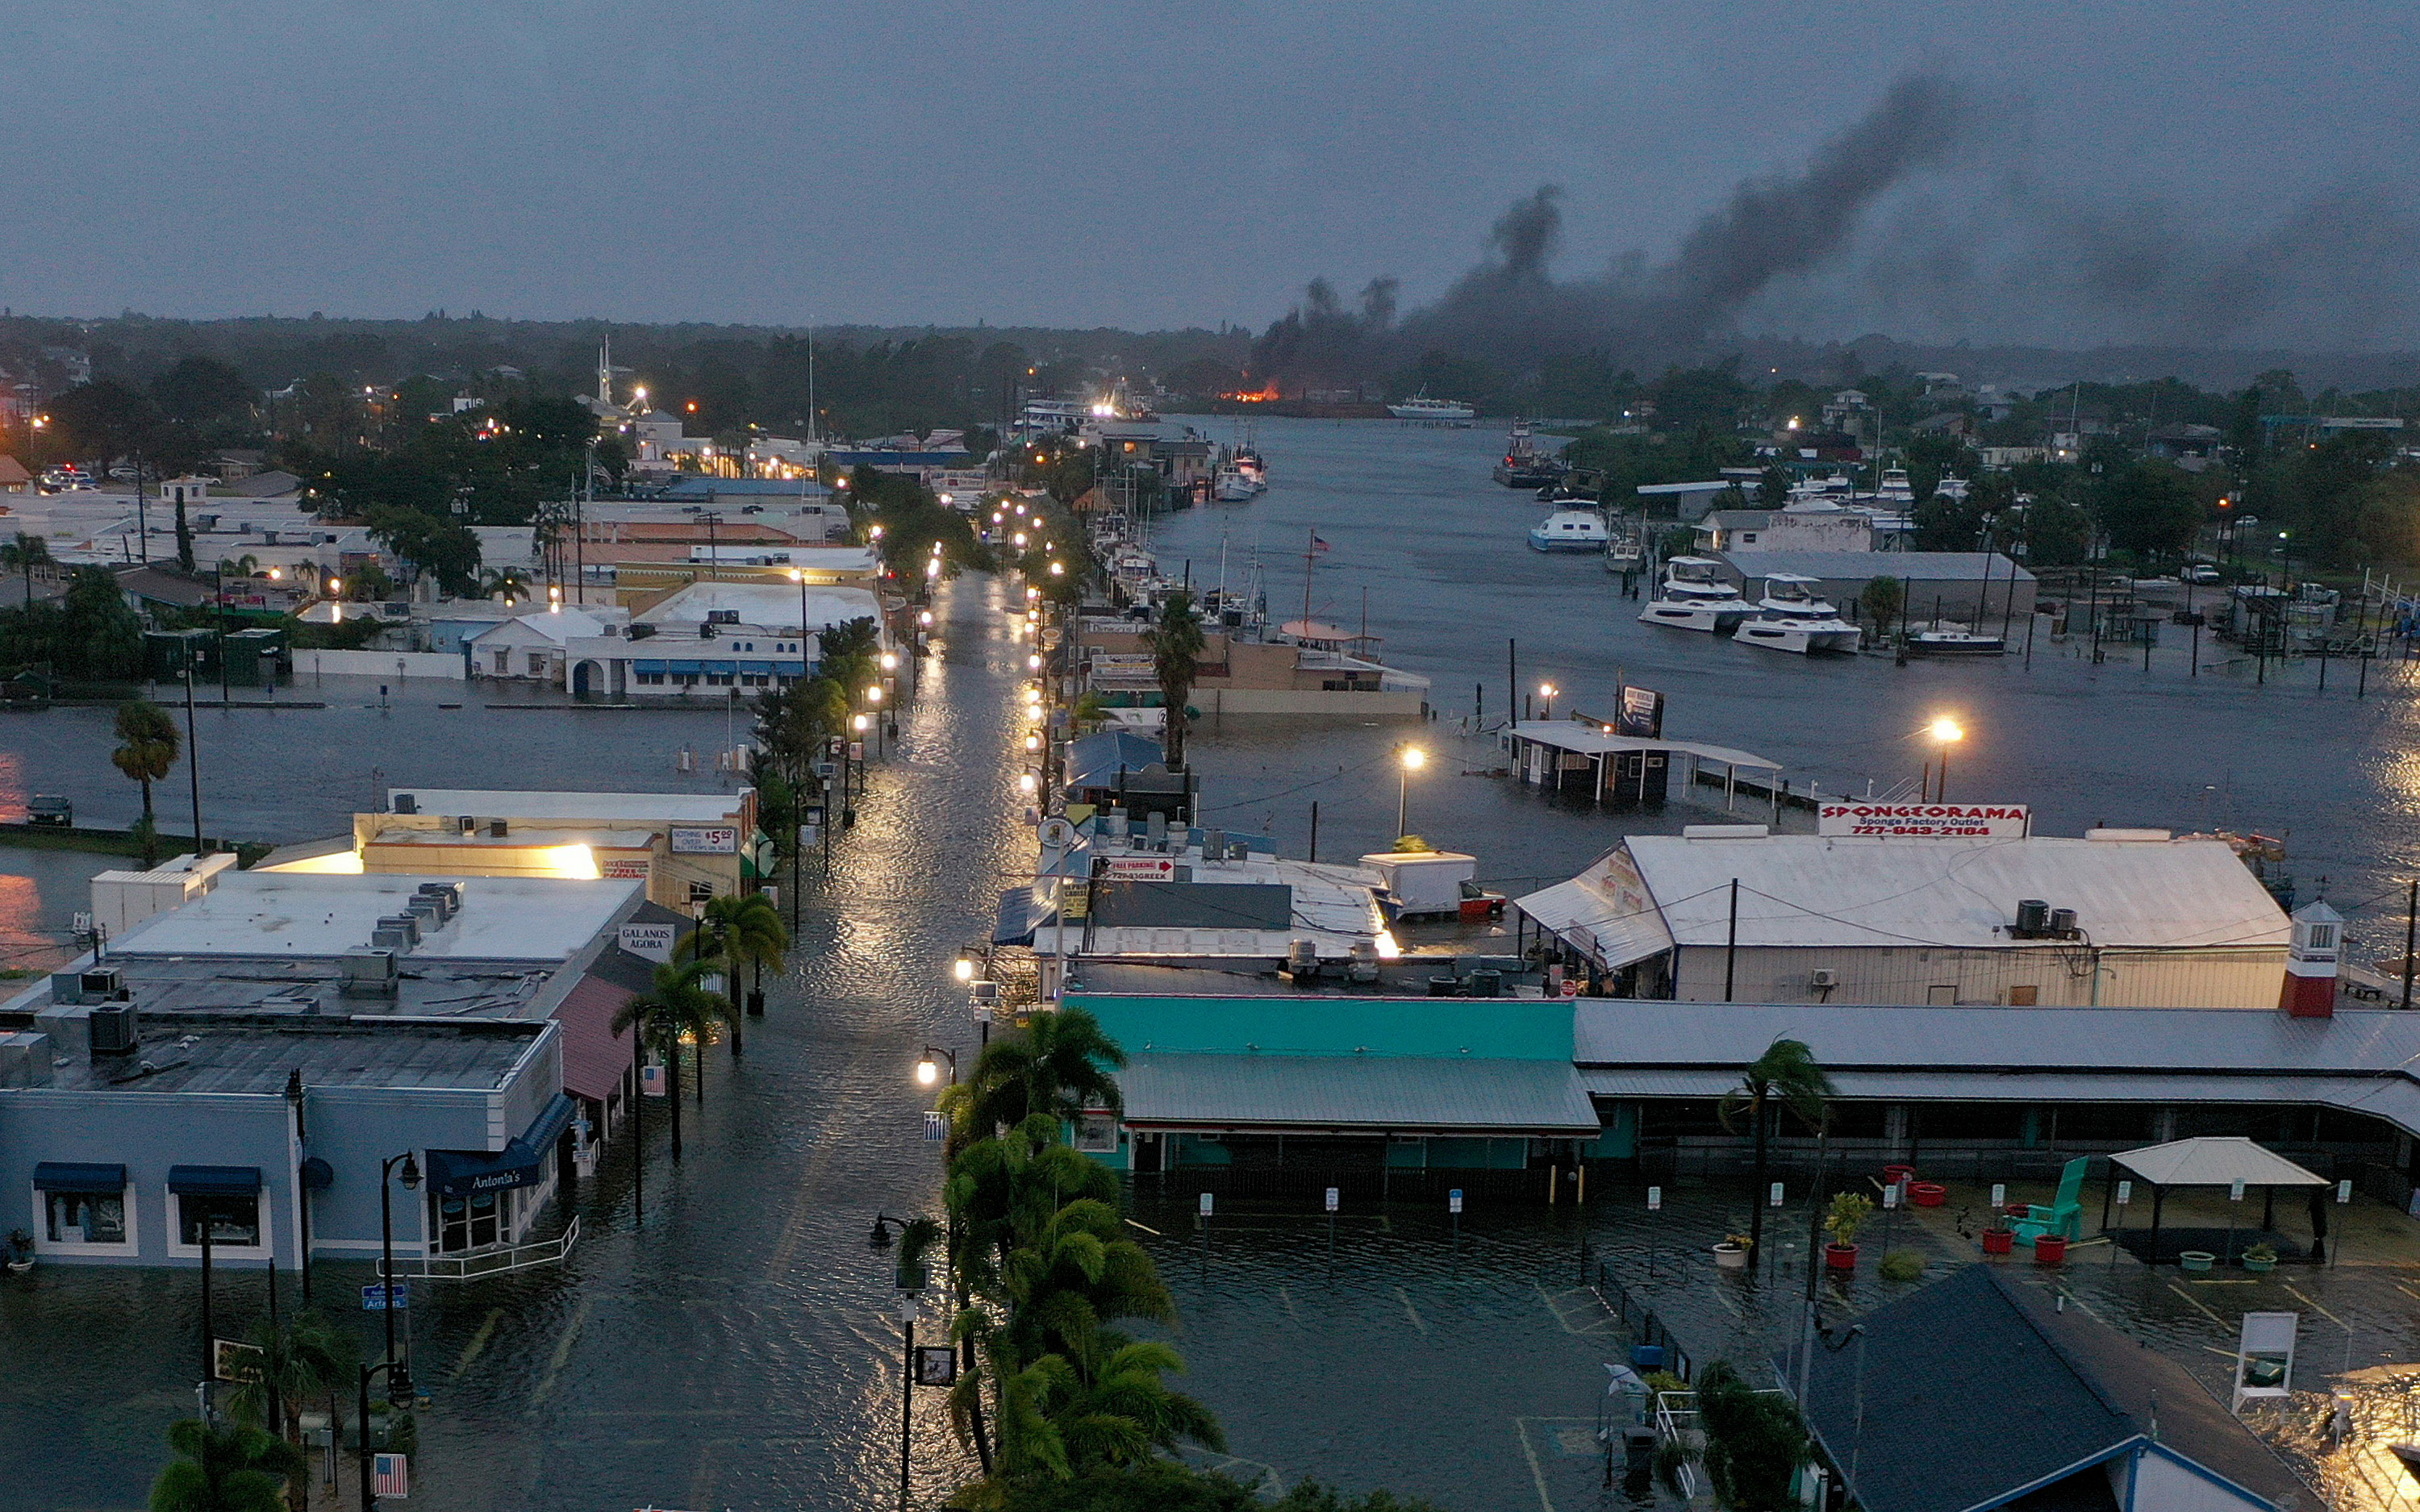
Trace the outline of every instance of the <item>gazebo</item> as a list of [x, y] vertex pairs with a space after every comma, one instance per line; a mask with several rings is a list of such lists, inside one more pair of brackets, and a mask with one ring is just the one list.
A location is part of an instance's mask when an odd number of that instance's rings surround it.
[[[2328, 1180], [2242, 1136], [2198, 1136], [2114, 1154], [2111, 1161], [2151, 1185], [2154, 1194], [2149, 1262], [2157, 1264], [2164, 1201], [2166, 1190], [2173, 1187], [2260, 1188], [2263, 1197], [2262, 1231], [2273, 1227], [2275, 1190], [2280, 1187], [2306, 1188], [2329, 1186]], [[2107, 1202], [2104, 1198], [2104, 1229], [2107, 1226]]]

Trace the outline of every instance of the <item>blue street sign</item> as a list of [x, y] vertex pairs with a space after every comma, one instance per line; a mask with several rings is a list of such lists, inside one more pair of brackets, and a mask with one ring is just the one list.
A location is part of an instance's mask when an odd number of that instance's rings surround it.
[[[386, 1288], [378, 1283], [371, 1283], [361, 1288], [363, 1310], [373, 1311], [387, 1311]], [[410, 1309], [410, 1290], [407, 1283], [396, 1282], [393, 1288], [393, 1310], [401, 1311]]]

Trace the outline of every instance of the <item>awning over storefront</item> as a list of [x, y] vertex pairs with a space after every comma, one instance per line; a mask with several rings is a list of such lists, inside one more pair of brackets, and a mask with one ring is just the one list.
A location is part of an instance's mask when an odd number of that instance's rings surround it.
[[1031, 946], [1039, 918], [1032, 898], [1032, 887], [1021, 887], [1005, 891], [1001, 897], [992, 944], [1007, 946]]
[[1139, 1130], [1166, 1129], [1566, 1136], [1595, 1136], [1602, 1124], [1574, 1066], [1562, 1061], [1499, 1058], [1144, 1053], [1134, 1056], [1120, 1078], [1126, 1125]]
[[430, 1150], [427, 1161], [430, 1182], [441, 1195], [458, 1196], [539, 1184], [543, 1179], [543, 1165], [555, 1140], [575, 1116], [578, 1104], [571, 1096], [557, 1092], [528, 1129], [499, 1152]]
[[170, 1169], [168, 1185], [171, 1193], [180, 1196], [235, 1196], [254, 1195], [261, 1191], [262, 1180], [259, 1168], [212, 1165], [175, 1165]]
[[592, 972], [576, 984], [554, 1011], [554, 1016], [563, 1026], [563, 1074], [565, 1088], [582, 1098], [602, 1103], [611, 1100], [632, 1064], [628, 1029], [616, 1033], [613, 1026], [622, 1008], [637, 995], [634, 990]]
[[95, 1194], [115, 1195], [123, 1191], [127, 1184], [126, 1167], [121, 1164], [43, 1162], [35, 1166], [34, 1186], [39, 1191], [91, 1195]]

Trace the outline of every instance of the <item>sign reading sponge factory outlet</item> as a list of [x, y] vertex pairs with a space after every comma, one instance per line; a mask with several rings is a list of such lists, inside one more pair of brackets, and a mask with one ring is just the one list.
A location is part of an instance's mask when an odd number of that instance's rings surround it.
[[1953, 805], [1941, 803], [1841, 802], [1820, 805], [1818, 834], [1828, 837], [2019, 839], [2030, 833], [2030, 806], [2003, 804]]

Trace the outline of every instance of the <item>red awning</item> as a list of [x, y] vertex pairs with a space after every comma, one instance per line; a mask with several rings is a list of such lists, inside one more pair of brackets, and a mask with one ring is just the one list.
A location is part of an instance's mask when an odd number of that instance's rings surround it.
[[637, 994], [593, 974], [584, 977], [566, 995], [553, 1014], [564, 1026], [563, 1075], [565, 1090], [599, 1103], [610, 1100], [632, 1061], [629, 1032], [613, 1033], [613, 1018]]

